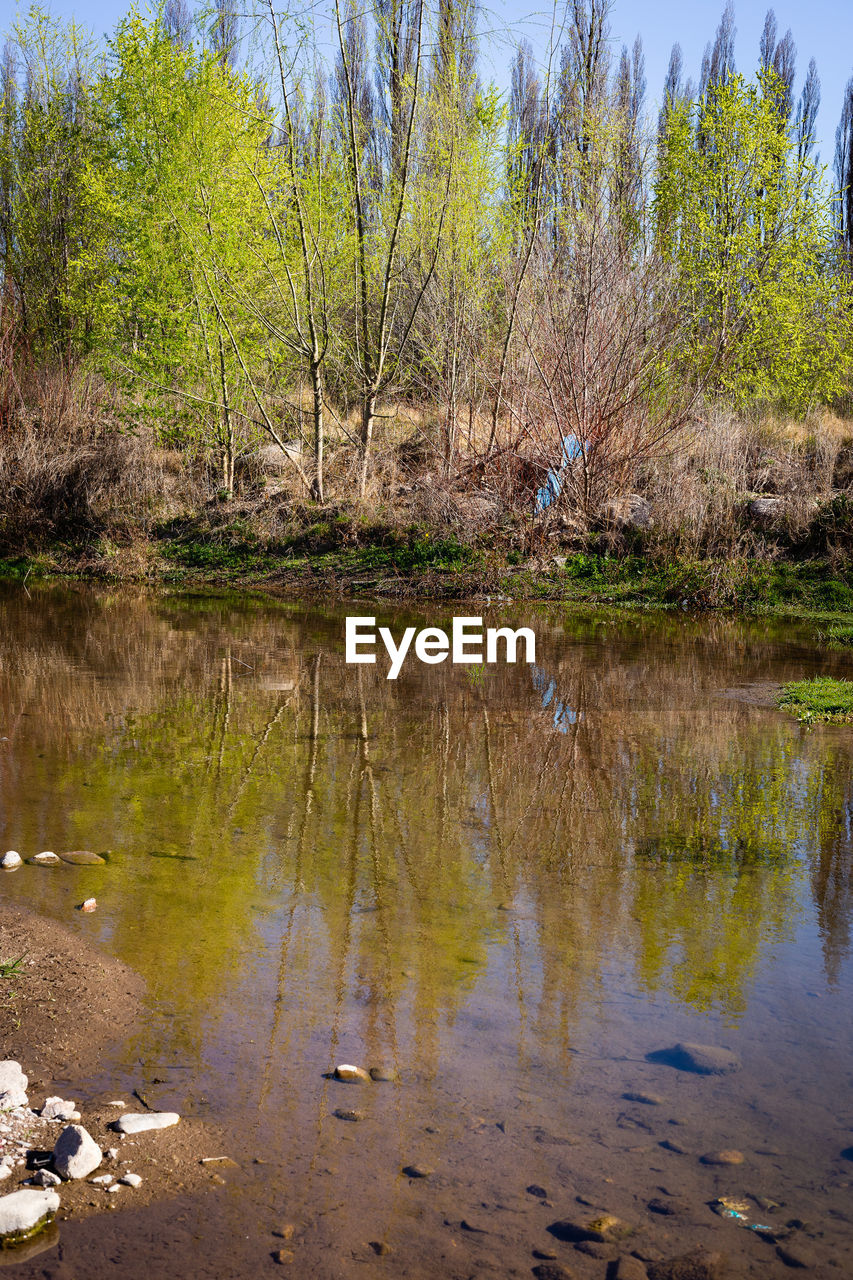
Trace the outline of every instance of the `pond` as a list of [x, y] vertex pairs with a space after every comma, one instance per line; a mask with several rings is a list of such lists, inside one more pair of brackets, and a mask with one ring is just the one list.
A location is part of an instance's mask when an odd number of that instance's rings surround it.
[[[28, 856], [45, 848], [109, 851], [105, 867], [24, 868], [1, 879], [4, 897], [61, 922], [140, 972], [148, 985], [145, 1021], [70, 1097], [120, 1097], [137, 1087], [155, 1107], [215, 1122], [238, 1166], [214, 1192], [62, 1226], [62, 1276], [273, 1275], [280, 1224], [294, 1223], [292, 1274], [316, 1277], [526, 1275], [549, 1253], [579, 1277], [605, 1277], [608, 1262], [633, 1250], [650, 1260], [705, 1246], [762, 1276], [785, 1275], [796, 1258], [829, 1275], [853, 1274], [853, 988], [849, 941], [853, 906], [853, 729], [833, 724], [806, 729], [770, 705], [769, 686], [813, 673], [845, 674], [850, 659], [820, 650], [804, 625], [477, 604], [488, 625], [532, 626], [537, 636], [536, 665], [468, 667], [407, 662], [393, 683], [378, 666], [344, 664], [345, 613], [375, 612], [387, 626], [450, 626], [451, 608], [319, 607], [286, 602], [6, 586], [0, 600], [0, 845]], [[556, 1221], [605, 1211], [635, 1227], [629, 1242], [573, 1245], [547, 1230]], [[660, 1054], [680, 1041], [726, 1048], [741, 1065], [726, 1075], [698, 1075]], [[381, 1068], [396, 1081], [342, 1085], [326, 1075], [340, 1061]], [[711, 1209], [722, 1196], [749, 1200], [748, 1221], [772, 1226], [773, 1239]], [[735, 1166], [701, 1159], [735, 1147], [744, 1160]], [[433, 1171], [420, 1179], [401, 1172], [414, 1164]], [[73, 910], [91, 894], [97, 913]]]

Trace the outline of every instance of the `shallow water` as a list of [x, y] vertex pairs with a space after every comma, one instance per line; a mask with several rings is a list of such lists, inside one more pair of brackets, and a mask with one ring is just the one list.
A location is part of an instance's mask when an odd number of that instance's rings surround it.
[[[79, 1274], [245, 1276], [273, 1272], [274, 1227], [296, 1223], [294, 1275], [529, 1275], [535, 1249], [552, 1249], [581, 1277], [604, 1277], [607, 1263], [552, 1240], [546, 1225], [592, 1205], [614, 1212], [638, 1228], [629, 1248], [670, 1256], [698, 1243], [726, 1251], [743, 1274], [788, 1274], [773, 1245], [710, 1212], [716, 1195], [764, 1195], [784, 1205], [774, 1221], [804, 1221], [789, 1244], [821, 1275], [853, 1275], [853, 1057], [851, 970], [853, 730], [843, 725], [805, 728], [751, 696], [751, 687], [850, 667], [847, 657], [818, 651], [805, 626], [471, 606], [491, 624], [531, 625], [537, 633], [537, 666], [466, 668], [408, 663], [393, 684], [384, 669], [343, 663], [343, 610], [231, 600], [5, 588], [0, 604], [0, 845], [28, 856], [45, 848], [110, 851], [105, 868], [24, 868], [1, 879], [5, 896], [61, 921], [140, 971], [150, 991], [144, 1028], [87, 1083], [68, 1077], [80, 1101], [141, 1089], [152, 1105], [216, 1121], [241, 1167], [212, 1195], [63, 1228], [64, 1262]], [[744, 1062], [737, 1074], [707, 1079], [647, 1060], [646, 1055], [681, 1040], [729, 1046]], [[343, 1085], [323, 1076], [338, 1061], [395, 1068], [400, 1084]], [[450, 609], [385, 614], [393, 628], [449, 624]], [[726, 1170], [700, 1163], [701, 1154], [736, 1146], [745, 1164]], [[663, 1190], [683, 1202], [670, 1218], [647, 1210]], [[412, 1161], [435, 1169], [416, 1182], [400, 1173]], [[625, 1100], [626, 1091], [659, 1094], [656, 1107]], [[341, 1106], [365, 1111], [357, 1124], [333, 1116]], [[94, 894], [99, 911], [83, 916], [73, 906]], [[386, 1241], [394, 1252], [378, 1258], [368, 1242]]]

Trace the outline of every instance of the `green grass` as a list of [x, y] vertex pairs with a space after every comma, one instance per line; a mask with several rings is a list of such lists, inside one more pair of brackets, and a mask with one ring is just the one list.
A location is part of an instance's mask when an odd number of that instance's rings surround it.
[[26, 954], [26, 952], [15, 960], [5, 961], [0, 961], [0, 978], [9, 978], [21, 976], [22, 972], [21, 967]]
[[809, 723], [813, 721], [846, 722], [853, 721], [853, 681], [841, 680], [830, 677], [817, 677], [812, 679], [786, 684], [780, 692], [778, 701], [779, 707], [795, 715], [800, 722]]
[[849, 646], [853, 645], [853, 625], [847, 624], [834, 624], [828, 628], [825, 632], [820, 633], [820, 639], [831, 645], [838, 646]]

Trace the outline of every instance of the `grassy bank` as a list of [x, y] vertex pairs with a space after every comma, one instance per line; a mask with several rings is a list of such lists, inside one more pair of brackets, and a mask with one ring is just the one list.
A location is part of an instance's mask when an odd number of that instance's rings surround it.
[[853, 617], [853, 568], [834, 568], [826, 558], [790, 561], [683, 559], [592, 551], [523, 558], [506, 549], [462, 542], [452, 537], [436, 538], [416, 529], [403, 541], [376, 538], [358, 546], [328, 547], [318, 535], [287, 542], [265, 540], [240, 527], [220, 528], [214, 533], [189, 525], [163, 527], [154, 538], [121, 544], [102, 541], [86, 544], [54, 543], [35, 555], [0, 558], [0, 576], [26, 583], [58, 577], [145, 584], [167, 588], [240, 589], [307, 597], [459, 600], [480, 597], [607, 604], [620, 607], [726, 611], [759, 614], [777, 613], [833, 621]]

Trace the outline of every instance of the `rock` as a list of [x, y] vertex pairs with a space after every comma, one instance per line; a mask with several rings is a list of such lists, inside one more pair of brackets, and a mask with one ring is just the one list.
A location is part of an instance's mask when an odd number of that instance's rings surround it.
[[295, 1225], [291, 1223], [287, 1223], [272, 1231], [273, 1235], [286, 1241], [292, 1239], [295, 1232]]
[[34, 1183], [42, 1187], [53, 1187], [61, 1184], [61, 1178], [49, 1169], [44, 1168], [37, 1171], [33, 1179]]
[[88, 898], [80, 906], [80, 910], [87, 913], [95, 911], [97, 908], [97, 900], [94, 898]]
[[24, 1239], [36, 1233], [60, 1207], [60, 1198], [54, 1190], [22, 1189], [0, 1198], [0, 1237], [5, 1241]]
[[656, 1197], [648, 1202], [648, 1209], [653, 1213], [665, 1216], [673, 1216], [685, 1212], [688, 1206], [686, 1202], [681, 1200], [676, 1197]]
[[12, 1171], [11, 1166], [4, 1163], [0, 1163], [0, 1181], [4, 1180], [10, 1176]]
[[647, 1055], [647, 1061], [668, 1065], [678, 1069], [704, 1075], [724, 1075], [738, 1070], [741, 1064], [737, 1056], [727, 1048], [685, 1042], [677, 1044], [671, 1048], [659, 1050]]
[[385, 1082], [399, 1082], [399, 1073], [392, 1067], [370, 1067], [369, 1072], [371, 1080], [378, 1083]]
[[794, 1269], [803, 1269], [808, 1268], [812, 1265], [811, 1261], [797, 1251], [793, 1250], [786, 1245], [777, 1244], [776, 1249], [776, 1254], [787, 1267]]
[[747, 506], [747, 513], [757, 524], [768, 525], [773, 523], [781, 517], [784, 511], [784, 499], [777, 496], [767, 496], [753, 499]]
[[627, 1255], [618, 1259], [612, 1274], [612, 1280], [648, 1280], [648, 1274], [645, 1264], [637, 1258]]
[[7, 869], [14, 869], [22, 865], [23, 860], [18, 852], [14, 850], [9, 850], [4, 855], [0, 863], [0, 867]]
[[683, 1255], [666, 1260], [649, 1264], [647, 1268], [649, 1280], [725, 1280], [728, 1270], [725, 1258], [719, 1252], [709, 1252], [700, 1248]]
[[64, 1100], [57, 1096], [47, 1098], [40, 1112], [41, 1117], [48, 1120], [63, 1121], [74, 1121], [80, 1118], [75, 1102]]
[[583, 1219], [568, 1219], [559, 1220], [549, 1225], [548, 1229], [556, 1238], [573, 1243], [585, 1241], [608, 1243], [626, 1238], [632, 1234], [634, 1229], [613, 1215], [604, 1213]]
[[726, 1149], [716, 1152], [706, 1153], [700, 1157], [701, 1163], [712, 1166], [735, 1166], [744, 1163], [744, 1157], [742, 1153], [735, 1149]]
[[275, 1262], [283, 1265], [292, 1262], [296, 1256], [292, 1250], [278, 1249], [272, 1253], [272, 1257]]
[[386, 1241], [370, 1241], [369, 1246], [376, 1255], [381, 1256], [386, 1256], [392, 1252], [391, 1246]]
[[687, 1148], [669, 1139], [665, 1139], [659, 1143], [660, 1147], [666, 1150], [677, 1154], [686, 1155], [690, 1154]]
[[121, 1189], [121, 1182], [114, 1182], [106, 1188], [107, 1193], [111, 1194], [119, 1192]]
[[102, 1163], [102, 1150], [83, 1126], [77, 1125], [68, 1125], [60, 1134], [53, 1151], [53, 1163], [56, 1170], [64, 1180], [84, 1179]]
[[539, 1280], [573, 1280], [575, 1273], [563, 1264], [555, 1261], [544, 1261], [533, 1267], [532, 1270], [533, 1275]]
[[29, 864], [44, 866], [55, 866], [62, 865], [61, 860], [56, 854], [51, 851], [44, 851], [27, 860]]
[[430, 1177], [434, 1173], [434, 1169], [426, 1165], [414, 1164], [410, 1164], [402, 1168], [403, 1174], [409, 1178], [418, 1179]]
[[63, 852], [58, 855], [61, 861], [70, 865], [81, 866], [106, 865], [106, 861], [102, 856], [90, 851], [81, 851], [77, 851]]
[[26, 1091], [28, 1083], [28, 1078], [24, 1073], [19, 1063], [13, 1060], [0, 1061], [0, 1110], [11, 1110], [17, 1107], [28, 1105], [28, 1097]]
[[657, 1095], [653, 1094], [639, 1092], [627, 1092], [622, 1095], [622, 1099], [641, 1104], [652, 1106], [658, 1106], [663, 1104], [664, 1099]]
[[111, 1174], [103, 1174], [105, 1175], [100, 1175], [89, 1180], [92, 1185], [98, 1185], [107, 1187], [114, 1182], [114, 1176]]
[[347, 1082], [368, 1082], [371, 1078], [367, 1071], [357, 1066], [349, 1064], [340, 1064], [334, 1068], [333, 1076], [337, 1080]]
[[557, 1260], [559, 1256], [555, 1250], [544, 1248], [535, 1248], [532, 1252], [532, 1256], [537, 1259], [544, 1260]]
[[358, 1110], [339, 1108], [332, 1113], [336, 1118], [347, 1121], [354, 1122], [363, 1120], [365, 1113]]
[[548, 1194], [546, 1189], [537, 1184], [529, 1184], [526, 1189], [527, 1193], [537, 1199], [547, 1199]]
[[150, 1130], [158, 1130], [173, 1126], [179, 1122], [180, 1118], [179, 1113], [165, 1112], [151, 1112], [149, 1113], [126, 1113], [113, 1123], [111, 1127], [122, 1134], [136, 1134]]
[[614, 1262], [618, 1256], [618, 1246], [614, 1244], [607, 1244], [597, 1241], [586, 1240], [577, 1242], [574, 1246], [576, 1252], [607, 1262]]
[[604, 504], [602, 511], [606, 523], [620, 530], [647, 529], [652, 525], [652, 508], [650, 503], [640, 495], [630, 494], [609, 501]]

